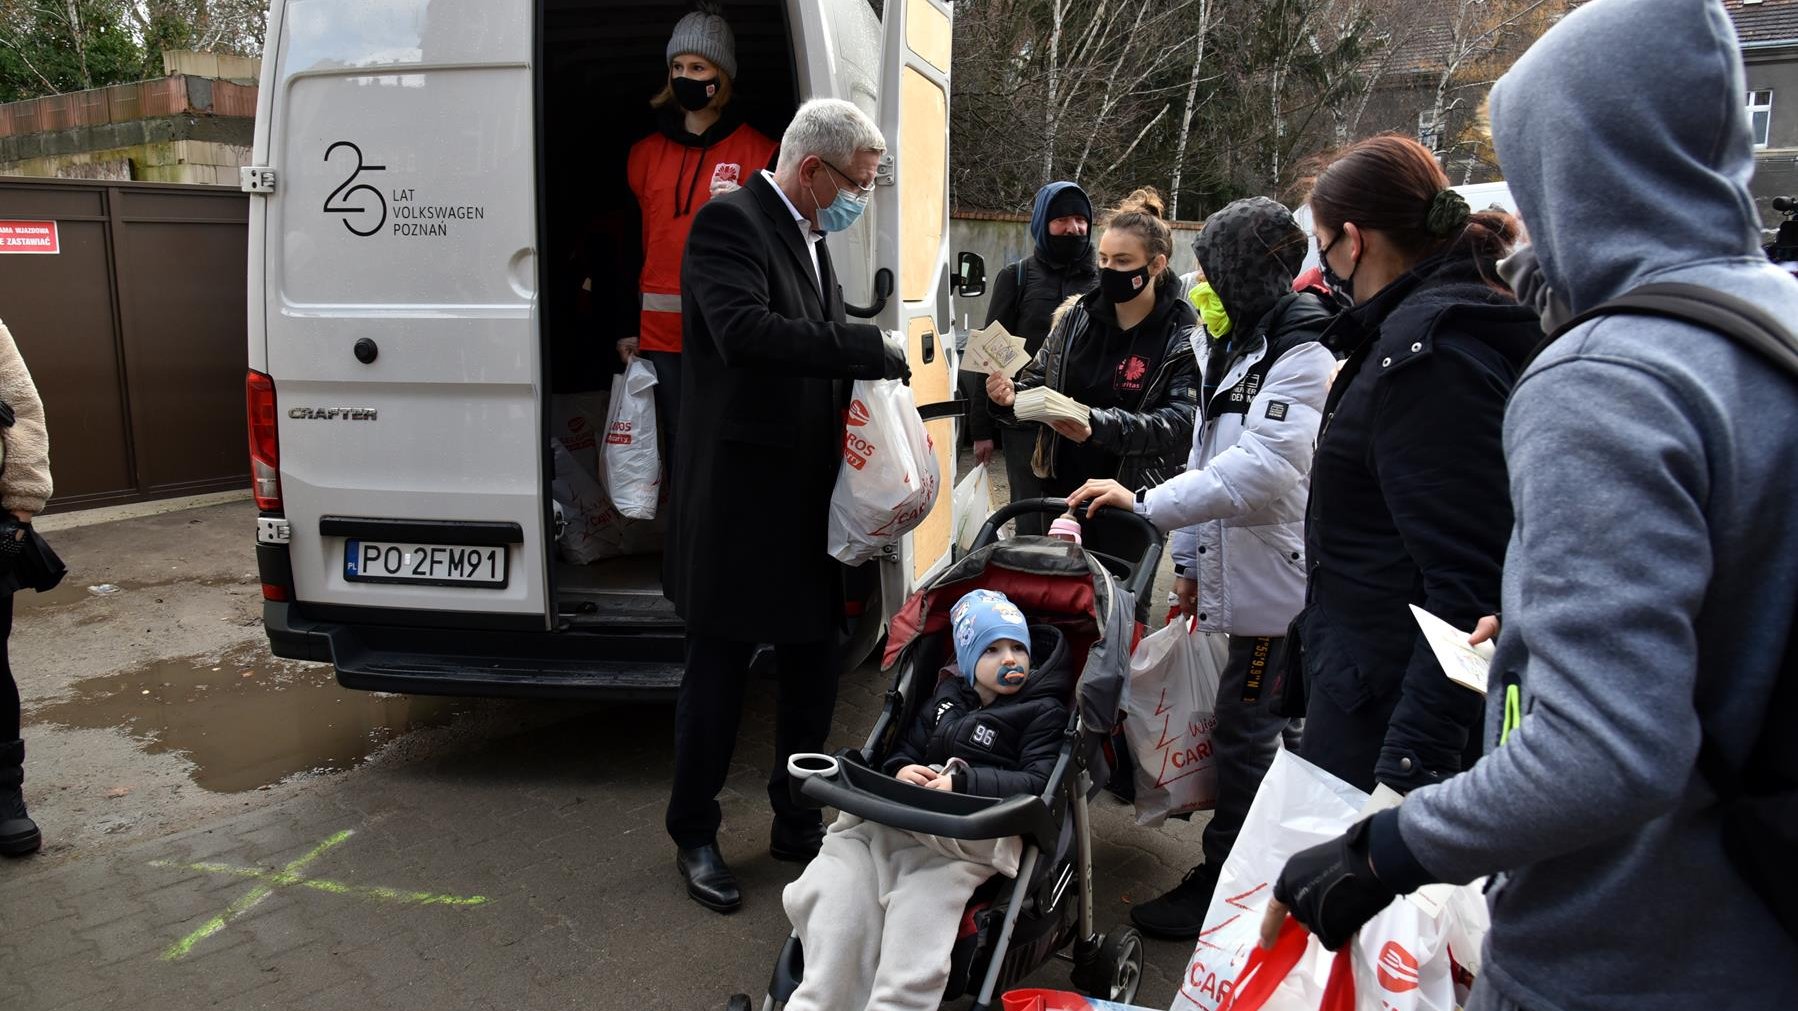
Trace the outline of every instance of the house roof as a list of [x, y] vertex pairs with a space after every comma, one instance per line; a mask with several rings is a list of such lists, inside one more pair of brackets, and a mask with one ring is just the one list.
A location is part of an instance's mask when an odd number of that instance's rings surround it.
[[1735, 24], [1739, 37], [1744, 45], [1790, 42], [1798, 43], [1798, 0], [1761, 0], [1757, 3], [1750, 0], [1724, 0], [1725, 7]]
[[[1440, 74], [1455, 47], [1452, 24], [1459, 0], [1416, 0], [1392, 6], [1390, 21], [1376, 29], [1390, 37], [1393, 48], [1386, 70], [1393, 75]], [[1545, 0], [1543, 15], [1554, 18], [1579, 5], [1584, 0]], [[1519, 39], [1514, 31], [1507, 33], [1502, 48], [1515, 48], [1519, 54], [1531, 39]], [[1776, 0], [1782, 4], [1798, 5], [1798, 0]], [[1538, 20], [1534, 25], [1538, 31], [1547, 26]], [[1374, 57], [1376, 63], [1386, 58], [1383, 53]]]

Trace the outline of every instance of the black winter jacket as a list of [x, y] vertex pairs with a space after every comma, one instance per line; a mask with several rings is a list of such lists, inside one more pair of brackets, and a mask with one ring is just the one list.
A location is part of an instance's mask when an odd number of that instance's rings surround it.
[[[1135, 409], [1095, 408], [1091, 412], [1092, 444], [1115, 460], [1115, 470], [1089, 474], [1056, 474], [1057, 451], [1062, 437], [1046, 425], [1019, 422], [1010, 408], [992, 407], [993, 418], [1010, 428], [1036, 429], [1035, 471], [1039, 477], [1056, 479], [1056, 485], [1076, 485], [1092, 478], [1111, 478], [1131, 488], [1155, 487], [1183, 469], [1191, 448], [1197, 403], [1196, 313], [1174, 282], [1160, 287], [1156, 309], [1140, 326], [1165, 326], [1167, 346]], [[1018, 391], [1040, 386], [1061, 390], [1069, 348], [1088, 341], [1109, 342], [1119, 334], [1115, 307], [1095, 290], [1062, 307], [1046, 341], [1015, 381]]]
[[945, 669], [936, 691], [882, 768], [890, 776], [907, 764], [938, 765], [959, 757], [970, 766], [954, 775], [956, 792], [998, 798], [1043, 792], [1058, 756], [1070, 715], [1068, 704], [1075, 676], [1062, 632], [1048, 625], [1031, 625], [1032, 671], [1024, 687], [1015, 695], [999, 698], [983, 708], [977, 693], [954, 666]]
[[[1007, 265], [994, 278], [986, 325], [999, 322], [1012, 334], [1025, 340], [1027, 352], [1034, 356], [1047, 338], [1055, 311], [1071, 298], [1095, 290], [1098, 280], [1097, 268], [1090, 255], [1069, 264], [1052, 262], [1039, 251], [1031, 256]], [[968, 382], [970, 434], [975, 441], [994, 438], [995, 426], [982, 377], [967, 372], [961, 377]]]
[[[1306, 682], [1348, 712], [1390, 711], [1376, 769], [1329, 769], [1366, 790], [1377, 780], [1404, 791], [1446, 778], [1478, 753], [1482, 698], [1447, 679], [1408, 610], [1412, 603], [1465, 630], [1499, 609], [1501, 572], [1512, 521], [1501, 424], [1509, 393], [1541, 333], [1534, 313], [1484, 282], [1472, 260], [1464, 256], [1425, 261], [1367, 303], [1342, 314], [1326, 342], [1349, 353], [1328, 397], [1312, 474], [1305, 543], [1311, 566], [1301, 637]], [[1330, 768], [1331, 742], [1312, 739], [1308, 728], [1306, 755]]]

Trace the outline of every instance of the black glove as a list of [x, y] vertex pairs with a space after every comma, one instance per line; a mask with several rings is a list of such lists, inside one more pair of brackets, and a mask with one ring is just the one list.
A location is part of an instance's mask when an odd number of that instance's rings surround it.
[[1373, 872], [1368, 853], [1367, 837], [1372, 818], [1362, 820], [1336, 840], [1299, 852], [1290, 858], [1274, 887], [1274, 898], [1288, 907], [1292, 915], [1316, 935], [1327, 949], [1334, 951], [1353, 938], [1360, 927], [1391, 903], [1399, 894], [1382, 883]]
[[909, 381], [911, 374], [906, 348], [902, 343], [883, 337], [883, 351], [882, 378], [889, 380], [896, 379]]

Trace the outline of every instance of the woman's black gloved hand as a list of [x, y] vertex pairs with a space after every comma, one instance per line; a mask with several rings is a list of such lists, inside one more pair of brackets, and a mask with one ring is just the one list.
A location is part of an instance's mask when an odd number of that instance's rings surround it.
[[[1296, 853], [1290, 858], [1275, 885], [1273, 894], [1281, 916], [1288, 911], [1333, 952], [1352, 939], [1359, 928], [1393, 901], [1399, 894], [1378, 879], [1369, 860], [1367, 840], [1371, 817], [1357, 823], [1339, 839]], [[1279, 923], [1270, 908], [1269, 922]]]

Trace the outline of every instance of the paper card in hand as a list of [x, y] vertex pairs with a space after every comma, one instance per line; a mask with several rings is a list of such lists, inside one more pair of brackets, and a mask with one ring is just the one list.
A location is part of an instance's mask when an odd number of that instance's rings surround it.
[[1057, 391], [1044, 387], [1033, 387], [1017, 393], [1013, 408], [1014, 416], [1020, 421], [1037, 421], [1048, 423], [1056, 421], [1066, 421], [1090, 424], [1090, 409], [1085, 405]]
[[1424, 636], [1447, 676], [1456, 683], [1481, 694], [1486, 694], [1490, 663], [1495, 647], [1488, 641], [1475, 646], [1468, 643], [1470, 634], [1455, 628], [1447, 622], [1412, 604], [1410, 608], [1423, 632]]
[[1002, 324], [996, 321], [986, 328], [971, 331], [960, 365], [962, 370], [988, 375], [998, 373], [1013, 378], [1030, 360], [1024, 340], [1010, 334]]

